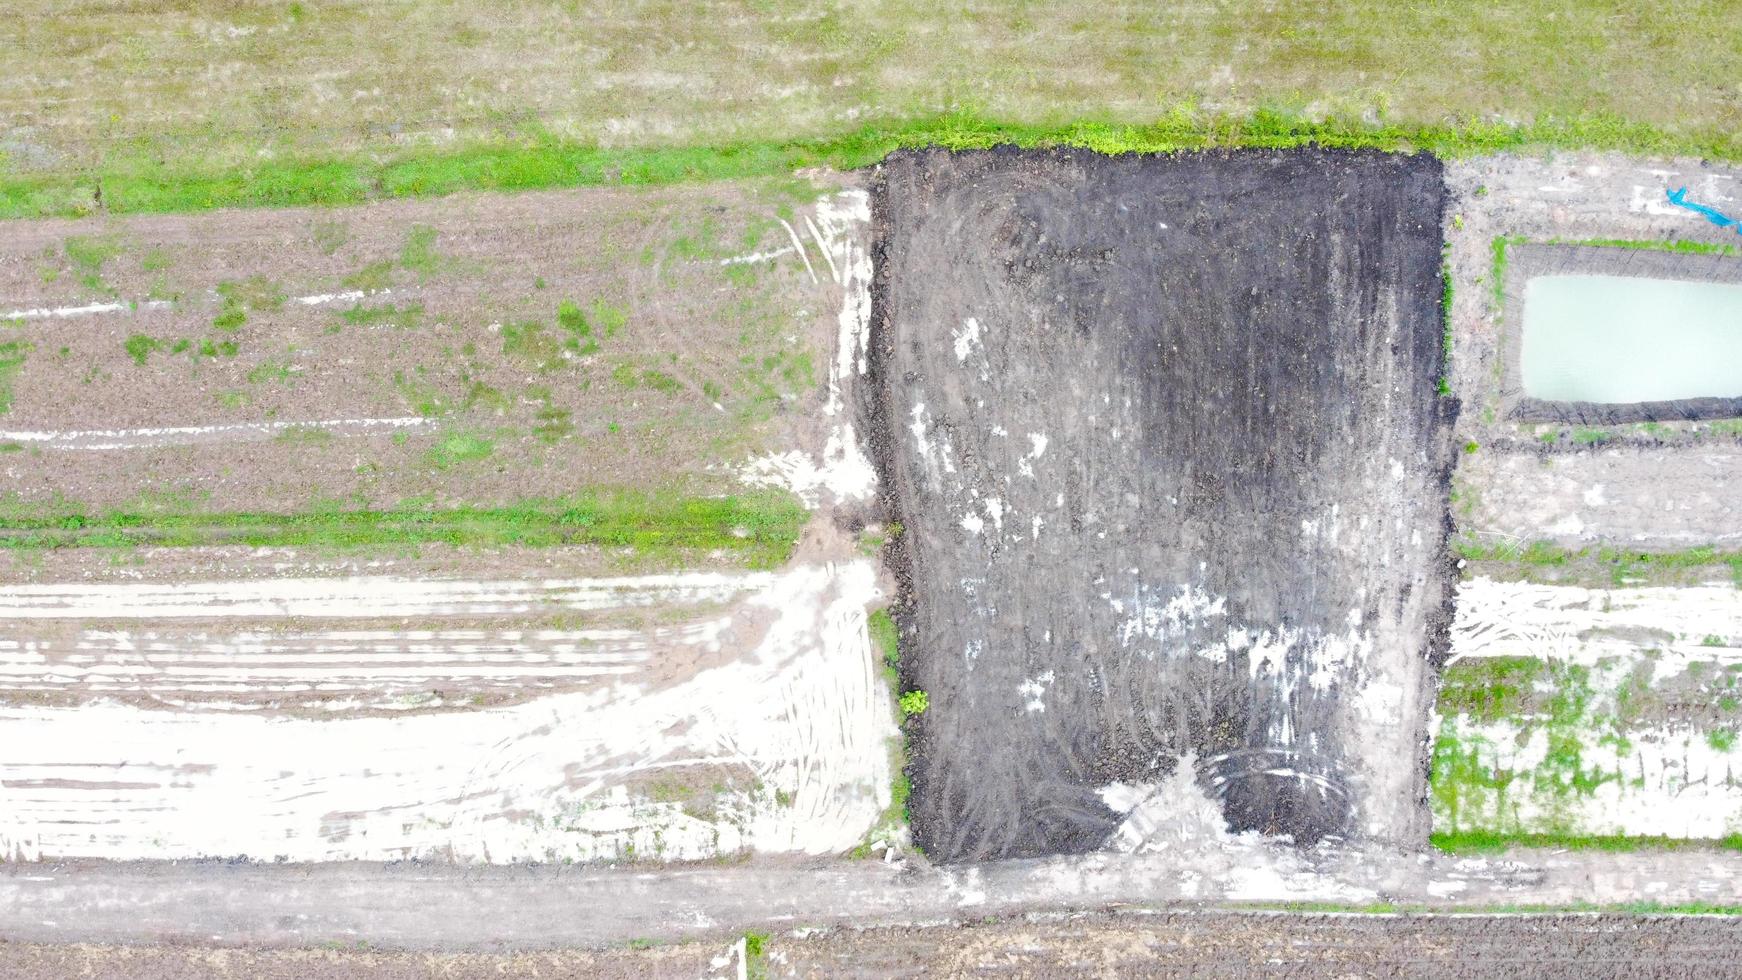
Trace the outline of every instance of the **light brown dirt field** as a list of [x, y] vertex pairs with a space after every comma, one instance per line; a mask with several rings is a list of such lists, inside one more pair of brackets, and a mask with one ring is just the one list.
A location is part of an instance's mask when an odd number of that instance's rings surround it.
[[[819, 397], [840, 299], [812, 247], [823, 285], [816, 285], [793, 253], [765, 262], [722, 265], [721, 258], [791, 247], [779, 216], [798, 220], [832, 182], [787, 181], [639, 191], [598, 190], [387, 203], [349, 209], [270, 211], [122, 220], [11, 222], [0, 232], [0, 313], [108, 302], [139, 303], [136, 310], [62, 317], [28, 317], [7, 326], [5, 339], [29, 345], [0, 431], [29, 432], [276, 424], [268, 433], [225, 431], [166, 440], [185, 444], [113, 449], [63, 448], [15, 438], [0, 459], [6, 501], [14, 505], [289, 511], [332, 503], [350, 507], [501, 502], [620, 485], [722, 493], [740, 486], [730, 471], [754, 453], [787, 446], [796, 421]], [[325, 420], [423, 417], [419, 427], [335, 433], [311, 424]], [[309, 305], [298, 299], [356, 290], [371, 296]]]

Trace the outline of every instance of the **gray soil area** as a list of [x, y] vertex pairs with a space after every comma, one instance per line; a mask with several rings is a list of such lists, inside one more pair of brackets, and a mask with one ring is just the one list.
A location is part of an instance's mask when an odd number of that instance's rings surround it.
[[1145, 847], [1156, 827], [1192, 808], [1174, 776], [1184, 766], [1199, 795], [1218, 803], [1231, 830], [1290, 836], [1298, 844], [1354, 837], [1412, 844], [1423, 840], [1429, 664], [1443, 654], [1452, 576], [1445, 549], [1451, 401], [1439, 396], [1441, 169], [1433, 158], [1315, 151], [1106, 158], [1082, 153], [899, 154], [884, 165], [874, 196], [879, 255], [872, 342], [878, 463], [901, 537], [903, 683], [928, 692], [930, 707], [912, 723], [913, 833], [926, 854], [942, 862]]
[[737, 485], [731, 470], [753, 454], [786, 447], [818, 405], [841, 298], [808, 231], [803, 259], [782, 224], [783, 215], [803, 231], [814, 201], [841, 181], [823, 178], [637, 190], [602, 189], [393, 202], [360, 207], [148, 217], [6, 222], [0, 229], [0, 312], [8, 363], [0, 372], [0, 496], [13, 510], [89, 508], [263, 510], [500, 502], [621, 485], [719, 492]]

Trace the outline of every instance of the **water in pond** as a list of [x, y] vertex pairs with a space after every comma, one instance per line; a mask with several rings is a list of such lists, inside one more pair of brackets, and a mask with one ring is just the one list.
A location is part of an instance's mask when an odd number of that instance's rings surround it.
[[1717, 283], [1600, 275], [1548, 275], [1530, 279], [1526, 289], [1521, 358], [1522, 380], [1526, 395], [1543, 400], [1615, 403], [1742, 396], [1742, 284]]

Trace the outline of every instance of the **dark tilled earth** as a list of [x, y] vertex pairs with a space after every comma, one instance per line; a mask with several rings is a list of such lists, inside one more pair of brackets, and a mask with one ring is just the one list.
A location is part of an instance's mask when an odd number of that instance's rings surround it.
[[1190, 758], [1197, 792], [1220, 806], [1231, 828], [1292, 836], [1298, 844], [1349, 836], [1414, 844], [1425, 838], [1425, 697], [1449, 613], [1446, 490], [1452, 402], [1435, 394], [1440, 370], [1440, 164], [1430, 157], [1315, 151], [1099, 157], [1079, 152], [900, 153], [882, 167], [873, 199], [880, 265], [874, 296], [872, 429], [889, 508], [901, 525], [903, 684], [928, 691], [930, 708], [914, 722], [912, 827], [925, 853], [944, 862], [1089, 851], [1109, 843], [1134, 849], [1181, 808], [1175, 770]]

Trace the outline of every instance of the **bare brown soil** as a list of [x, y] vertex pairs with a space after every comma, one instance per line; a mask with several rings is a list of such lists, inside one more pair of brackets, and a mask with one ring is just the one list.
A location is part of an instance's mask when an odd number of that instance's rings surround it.
[[[28, 346], [0, 430], [54, 432], [266, 423], [297, 426], [284, 431], [179, 438], [197, 444], [125, 449], [60, 449], [19, 440], [0, 459], [10, 504], [35, 506], [66, 500], [97, 507], [299, 510], [321, 503], [369, 507], [503, 501], [616, 484], [726, 490], [738, 485], [729, 470], [753, 453], [773, 448], [818, 398], [839, 295], [825, 274], [819, 287], [792, 253], [764, 262], [722, 265], [721, 259], [791, 246], [778, 215], [802, 211], [822, 188], [795, 193], [792, 181], [640, 191], [602, 190], [391, 203], [339, 210], [298, 210], [122, 220], [13, 222], [0, 234], [0, 312], [137, 302], [132, 311], [23, 319], [6, 333]], [[420, 416], [431, 421], [419, 429], [338, 434], [318, 428], [319, 421]], [[359, 291], [366, 297], [310, 304], [298, 299]]]

